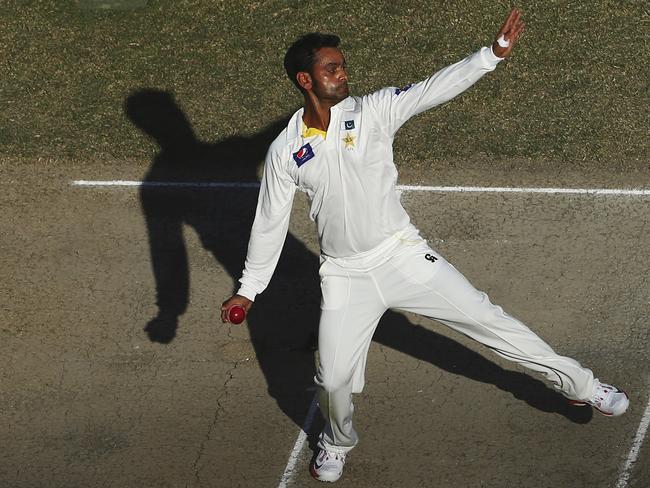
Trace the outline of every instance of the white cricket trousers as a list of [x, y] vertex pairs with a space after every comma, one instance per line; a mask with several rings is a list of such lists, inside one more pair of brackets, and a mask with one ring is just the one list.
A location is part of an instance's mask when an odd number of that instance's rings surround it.
[[557, 355], [551, 347], [518, 320], [505, 313], [501, 307], [492, 304], [486, 294], [475, 289], [464, 276], [429, 246], [413, 226], [369, 252], [348, 259], [324, 257], [320, 268], [322, 298], [319, 331], [319, 365], [315, 379], [319, 392], [319, 404], [326, 423], [319, 440], [319, 447], [344, 454], [356, 445], [358, 438], [352, 424], [353, 409], [352, 394], [361, 392], [364, 385], [364, 373], [369, 345], [380, 318], [389, 309], [404, 310], [432, 318], [485, 345], [501, 356], [542, 374], [563, 394], [570, 399], [585, 400], [594, 394], [597, 381], [591, 370], [585, 368], [573, 359]]

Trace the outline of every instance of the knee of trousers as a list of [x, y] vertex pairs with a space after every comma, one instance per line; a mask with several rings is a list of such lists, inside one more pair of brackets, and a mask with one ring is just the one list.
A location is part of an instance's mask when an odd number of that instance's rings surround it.
[[471, 315], [473, 320], [483, 324], [488, 324], [499, 323], [505, 320], [509, 322], [517, 319], [505, 312], [501, 306], [493, 304], [486, 293], [480, 291], [477, 296], [478, 300]]
[[348, 388], [352, 388], [353, 376], [353, 371], [335, 371], [331, 372], [325, 371], [321, 373], [320, 369], [314, 379], [317, 386], [323, 389], [324, 391], [332, 393]]

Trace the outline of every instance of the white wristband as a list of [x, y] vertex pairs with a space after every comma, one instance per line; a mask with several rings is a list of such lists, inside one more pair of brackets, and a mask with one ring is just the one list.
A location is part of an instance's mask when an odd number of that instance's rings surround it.
[[500, 47], [506, 48], [509, 47], [510, 43], [509, 41], [505, 39], [503, 35], [501, 35], [496, 41]]

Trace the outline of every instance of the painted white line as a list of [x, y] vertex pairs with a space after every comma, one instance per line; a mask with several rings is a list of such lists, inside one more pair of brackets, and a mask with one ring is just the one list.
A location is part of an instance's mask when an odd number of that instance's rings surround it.
[[316, 410], [318, 393], [317, 392], [314, 396], [308, 411], [307, 416], [289, 457], [288, 462], [279, 484], [277, 488], [286, 488], [292, 480], [295, 473], [295, 468], [301, 452], [307, 439], [308, 433], [311, 427]]
[[[650, 196], [650, 189], [620, 189], [556, 188], [532, 187], [487, 187], [465, 186], [432, 186], [398, 185], [397, 189], [403, 191], [439, 192], [448, 193], [503, 193], [558, 194], [599, 195], [622, 196]], [[123, 180], [96, 181], [90, 180], [76, 180], [71, 183], [75, 186], [100, 187], [177, 187], [200, 188], [259, 188], [259, 182], [178, 182]]]
[[532, 187], [483, 187], [461, 186], [446, 187], [444, 186], [423, 186], [401, 185], [397, 188], [406, 191], [450, 192], [455, 192], [462, 193], [467, 192], [486, 193], [529, 193], [552, 194], [576, 194], [599, 195], [641, 196], [650, 196], [650, 189], [592, 189], [570, 188], [554, 188]]
[[631, 471], [637, 459], [646, 435], [647, 430], [650, 423], [650, 397], [649, 399], [645, 411], [641, 419], [641, 421], [630, 450], [622, 469], [615, 488], [627, 488]]
[[106, 180], [102, 181], [84, 180], [76, 180], [71, 183], [75, 186], [106, 187], [178, 187], [195, 188], [199, 187], [212, 188], [259, 188], [260, 182], [202, 182], [148, 181], [126, 180]]

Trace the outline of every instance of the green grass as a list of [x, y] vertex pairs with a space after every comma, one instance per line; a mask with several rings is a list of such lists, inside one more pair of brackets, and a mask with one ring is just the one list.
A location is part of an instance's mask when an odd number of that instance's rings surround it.
[[[127, 10], [94, 10], [80, 7], [76, 1], [7, 1], [1, 10], [0, 65], [4, 78], [0, 90], [0, 139], [5, 157], [66, 159], [149, 158], [155, 147], [124, 117], [123, 102], [137, 88], [149, 87], [172, 91], [202, 140], [213, 141], [235, 134], [250, 134], [299, 107], [301, 100], [281, 69], [284, 50], [300, 33], [317, 29], [340, 34], [358, 95], [390, 84], [396, 86], [416, 81], [489, 43], [510, 8], [509, 2], [485, 0], [449, 2], [383, 0], [377, 1], [321, 2], [287, 1], [240, 2], [148, 0], [146, 8]], [[650, 101], [648, 93], [650, 9], [645, 1], [596, 2], [520, 1], [527, 29], [512, 58], [458, 99], [409, 122], [396, 139], [398, 164], [433, 165], [447, 161], [479, 160], [487, 166], [502, 161], [513, 161], [525, 168], [559, 164], [579, 171], [596, 162], [613, 170], [650, 170], [648, 120]]]

